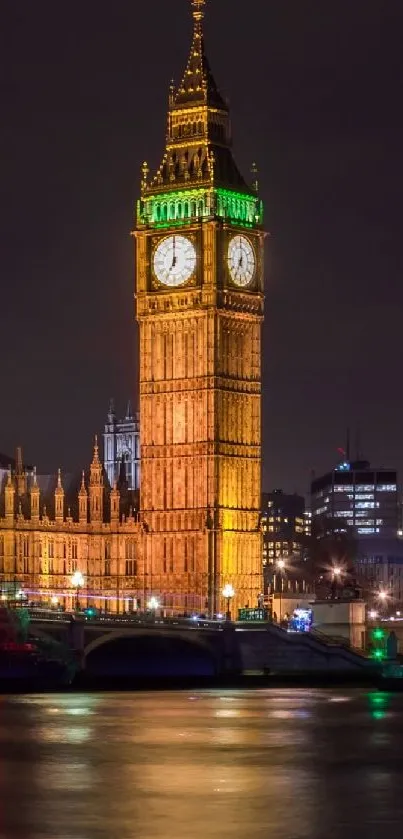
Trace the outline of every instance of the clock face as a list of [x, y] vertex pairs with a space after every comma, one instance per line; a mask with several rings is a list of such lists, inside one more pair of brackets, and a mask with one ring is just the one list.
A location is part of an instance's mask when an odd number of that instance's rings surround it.
[[187, 282], [194, 272], [196, 265], [196, 250], [191, 240], [182, 235], [171, 235], [162, 240], [158, 245], [155, 251], [153, 263], [154, 272], [158, 280], [163, 284], [167, 286], [174, 287], [182, 285]]
[[233, 281], [237, 286], [245, 287], [250, 284], [255, 274], [256, 260], [253, 247], [249, 239], [242, 235], [237, 235], [230, 240], [228, 251], [228, 265], [230, 274]]

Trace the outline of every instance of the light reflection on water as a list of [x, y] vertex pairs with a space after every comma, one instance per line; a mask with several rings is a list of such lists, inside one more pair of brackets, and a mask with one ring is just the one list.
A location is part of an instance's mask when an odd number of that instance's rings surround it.
[[275, 689], [259, 691], [218, 691], [115, 694], [72, 694], [0, 698], [0, 839], [158, 839], [332, 839], [352, 839], [358, 837], [400, 839], [403, 820], [400, 771], [403, 724], [403, 697], [368, 691]]

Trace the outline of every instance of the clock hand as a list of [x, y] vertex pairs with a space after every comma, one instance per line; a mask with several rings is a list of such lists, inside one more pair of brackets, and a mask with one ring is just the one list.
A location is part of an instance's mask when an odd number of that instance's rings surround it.
[[176, 257], [176, 238], [174, 235], [173, 240], [173, 255], [172, 264], [171, 268], [174, 268], [176, 265], [177, 258]]

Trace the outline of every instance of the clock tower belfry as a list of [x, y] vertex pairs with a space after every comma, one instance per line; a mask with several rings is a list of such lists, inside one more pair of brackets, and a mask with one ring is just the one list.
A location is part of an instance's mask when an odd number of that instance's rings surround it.
[[140, 336], [140, 417], [141, 471], [140, 514], [143, 525], [144, 598], [157, 597], [168, 612], [207, 612], [212, 615], [226, 610], [221, 588], [230, 583], [235, 591], [231, 609], [234, 616], [239, 606], [255, 606], [262, 588], [261, 503], [261, 327], [263, 315], [263, 212], [254, 172], [252, 185], [246, 184], [233, 158], [229, 112], [211, 73], [204, 46], [203, 27], [205, 0], [191, 0], [194, 28], [189, 58], [181, 84], [170, 88], [166, 149], [160, 166], [153, 177], [144, 163], [135, 230], [136, 246], [136, 302]]

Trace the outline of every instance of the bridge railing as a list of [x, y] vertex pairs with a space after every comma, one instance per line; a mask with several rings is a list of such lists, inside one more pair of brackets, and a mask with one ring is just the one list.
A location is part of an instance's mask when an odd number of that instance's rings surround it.
[[157, 625], [176, 626], [185, 626], [189, 629], [210, 629], [221, 630], [225, 624], [225, 621], [211, 620], [210, 619], [186, 617], [163, 617], [134, 613], [133, 614], [111, 615], [100, 614], [96, 615], [89, 615], [84, 612], [63, 612], [49, 609], [33, 608], [28, 609], [32, 622], [51, 622], [68, 624], [73, 620], [82, 621], [94, 625], [108, 625], [112, 626], [121, 625], [128, 625], [133, 626], [138, 625], [159, 626]]

